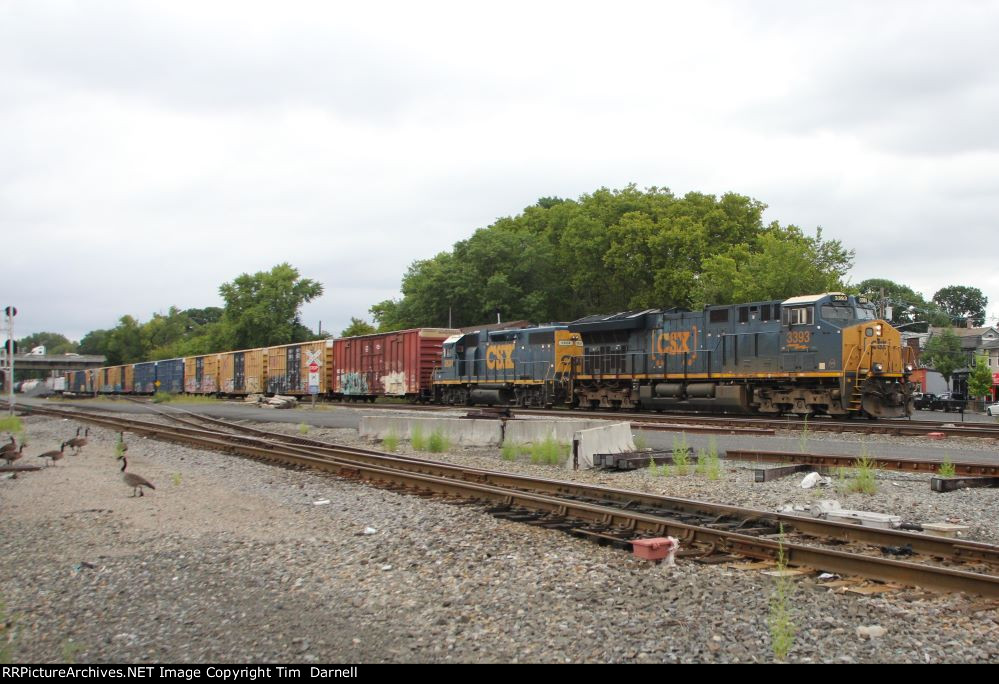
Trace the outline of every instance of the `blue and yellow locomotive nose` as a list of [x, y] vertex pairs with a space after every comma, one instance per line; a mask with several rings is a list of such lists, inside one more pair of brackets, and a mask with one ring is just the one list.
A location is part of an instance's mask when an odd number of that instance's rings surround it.
[[842, 329], [842, 354], [847, 393], [851, 397], [852, 409], [860, 408], [870, 416], [885, 418], [903, 417], [912, 414], [913, 406], [908, 376], [914, 368], [913, 353], [902, 341], [901, 332], [884, 320], [874, 319], [847, 326]]

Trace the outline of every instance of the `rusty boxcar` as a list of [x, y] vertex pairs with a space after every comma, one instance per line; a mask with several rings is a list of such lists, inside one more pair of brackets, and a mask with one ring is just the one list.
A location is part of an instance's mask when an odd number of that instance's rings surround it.
[[440, 362], [442, 343], [456, 330], [433, 328], [420, 328], [333, 340], [333, 362], [335, 370], [333, 381], [333, 395], [339, 398], [352, 401], [372, 401], [381, 396], [429, 400], [431, 396], [432, 371]]

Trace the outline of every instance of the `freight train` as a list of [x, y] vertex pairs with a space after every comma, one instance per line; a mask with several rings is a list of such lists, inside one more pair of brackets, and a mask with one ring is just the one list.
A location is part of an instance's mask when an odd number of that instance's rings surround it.
[[873, 306], [863, 298], [837, 292], [778, 300], [706, 307], [700, 311], [652, 309], [586, 317], [566, 325], [543, 329], [554, 331], [555, 345], [549, 337], [533, 339], [531, 330], [455, 336], [445, 341], [441, 368], [434, 377], [434, 399], [442, 403], [539, 405], [560, 403], [588, 408], [698, 410], [745, 413], [885, 417], [909, 416], [913, 410], [912, 387], [908, 381], [914, 362], [912, 350], [902, 344], [899, 332], [877, 316]]
[[425, 328], [117, 366], [66, 374], [66, 391], [84, 394], [149, 394], [159, 391], [236, 396], [257, 393], [310, 396], [349, 401], [373, 401], [379, 397], [399, 397], [451, 405], [561, 406], [610, 409], [691, 410], [769, 414], [895, 417], [910, 415], [913, 409], [912, 385], [907, 381], [914, 365], [913, 351], [902, 344], [899, 332], [877, 316], [873, 306], [863, 298], [836, 292], [786, 299], [707, 307], [700, 311], [653, 309], [587, 317], [573, 322], [513, 329], [465, 331]]
[[431, 378], [434, 367], [440, 363], [442, 343], [457, 330], [421, 328], [332, 340], [322, 340], [124, 365], [66, 373], [66, 391], [76, 394], [153, 394], [157, 392], [229, 396], [240, 396], [259, 393], [370, 402], [379, 397], [394, 397], [425, 401], [431, 398]]

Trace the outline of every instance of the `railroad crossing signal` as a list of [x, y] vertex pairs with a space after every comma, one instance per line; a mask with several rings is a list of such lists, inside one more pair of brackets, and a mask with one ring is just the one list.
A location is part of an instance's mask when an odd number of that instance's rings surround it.
[[5, 308], [5, 315], [9, 318], [13, 317], [17, 315], [17, 311], [16, 307], [9, 306]]

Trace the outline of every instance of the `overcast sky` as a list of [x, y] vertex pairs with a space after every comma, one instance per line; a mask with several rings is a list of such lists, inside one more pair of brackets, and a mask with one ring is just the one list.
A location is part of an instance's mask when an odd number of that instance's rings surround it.
[[999, 2], [846, 2], [842, 1], [397, 3], [0, 0], [0, 306], [17, 305], [16, 338], [38, 331], [60, 332], [75, 340], [129, 313], [142, 321], [171, 307], [221, 306], [218, 285], [286, 261], [325, 286], [326, 294], [304, 308], [304, 324], [338, 332], [377, 301], [396, 296], [406, 267], [547, 196], [576, 197], [601, 187], [666, 186], [675, 192], [742, 193], [768, 204], [765, 220], [796, 224], [857, 250], [851, 281], [881, 276], [905, 283], [927, 296], [952, 283], [980, 287], [989, 298], [988, 315], [999, 315]]

